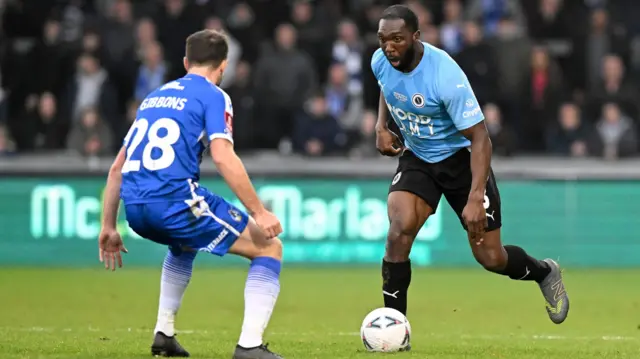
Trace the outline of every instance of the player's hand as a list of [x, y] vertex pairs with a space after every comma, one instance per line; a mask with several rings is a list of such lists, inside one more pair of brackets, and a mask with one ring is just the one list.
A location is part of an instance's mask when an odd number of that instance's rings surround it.
[[398, 136], [387, 128], [382, 128], [376, 127], [376, 148], [382, 155], [387, 156], [395, 156], [399, 154], [404, 150], [404, 146]]
[[277, 236], [282, 233], [282, 229], [281, 224], [277, 217], [272, 213], [266, 210], [259, 212], [254, 214], [253, 217], [259, 227], [267, 237], [269, 239], [273, 238]]
[[476, 200], [470, 198], [463, 210], [462, 215], [463, 220], [467, 228], [470, 238], [474, 241], [476, 245], [480, 245], [483, 241], [485, 230], [488, 225], [488, 221], [486, 216], [486, 212], [482, 200]]
[[103, 228], [100, 233], [99, 238], [99, 261], [104, 263], [106, 269], [116, 270], [116, 263], [117, 261], [117, 266], [121, 268], [123, 264], [121, 253], [128, 253], [128, 251], [125, 247], [121, 237], [117, 230], [112, 228]]

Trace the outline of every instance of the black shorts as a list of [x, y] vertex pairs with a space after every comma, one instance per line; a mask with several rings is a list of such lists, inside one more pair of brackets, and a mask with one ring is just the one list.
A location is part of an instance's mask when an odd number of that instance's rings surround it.
[[[434, 214], [437, 209], [441, 196], [444, 195], [448, 203], [456, 213], [464, 228], [467, 229], [462, 218], [462, 212], [466, 204], [471, 187], [472, 177], [470, 162], [470, 152], [466, 149], [462, 149], [453, 155], [438, 163], [428, 163], [415, 156], [412, 152], [405, 150], [400, 158], [396, 173], [389, 188], [389, 193], [396, 191], [404, 191], [412, 193], [423, 199], [433, 209]], [[500, 197], [493, 172], [490, 170], [484, 201], [488, 222], [487, 232], [501, 227], [501, 210]]]

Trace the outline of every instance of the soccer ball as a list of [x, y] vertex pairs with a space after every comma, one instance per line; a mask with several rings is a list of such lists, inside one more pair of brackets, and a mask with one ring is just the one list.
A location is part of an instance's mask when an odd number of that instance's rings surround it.
[[369, 313], [363, 321], [361, 329], [361, 338], [366, 349], [370, 352], [396, 352], [406, 348], [410, 345], [411, 329], [409, 321], [401, 312], [391, 308], [378, 308]]

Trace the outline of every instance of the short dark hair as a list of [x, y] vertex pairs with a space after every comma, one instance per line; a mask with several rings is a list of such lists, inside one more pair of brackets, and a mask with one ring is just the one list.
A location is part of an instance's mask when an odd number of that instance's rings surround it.
[[416, 32], [419, 28], [418, 23], [418, 19], [416, 15], [408, 6], [404, 5], [392, 5], [385, 9], [382, 14], [381, 19], [400, 19], [404, 20], [406, 27], [412, 32]]
[[207, 65], [217, 67], [225, 60], [227, 59], [228, 51], [228, 44], [226, 36], [222, 33], [218, 31], [208, 29], [196, 32], [190, 35], [186, 41], [186, 57], [189, 63], [195, 65]]

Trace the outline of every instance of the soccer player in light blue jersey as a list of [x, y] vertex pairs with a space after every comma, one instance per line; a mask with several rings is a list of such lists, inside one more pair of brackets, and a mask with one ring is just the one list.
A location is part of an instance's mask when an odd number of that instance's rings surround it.
[[[223, 34], [204, 29], [187, 38], [184, 65], [188, 74], [157, 89], [147, 96], [138, 108], [137, 115], [109, 172], [105, 194], [102, 228], [99, 239], [100, 259], [109, 270], [122, 265], [121, 252], [127, 252], [115, 226], [120, 197], [124, 203], [128, 225], [140, 236], [168, 247], [162, 273], [158, 314], [154, 340], [151, 348], [152, 354], [170, 357], [188, 357], [189, 353], [176, 341], [174, 323], [193, 270], [193, 263], [197, 253], [201, 252], [224, 256], [227, 252], [251, 259], [244, 293], [245, 309], [241, 334], [234, 353], [233, 359], [277, 359], [282, 357], [270, 351], [263, 342], [263, 333], [269, 321], [280, 290], [279, 278], [282, 258], [282, 243], [277, 237], [282, 231], [279, 220], [264, 207], [258, 197], [242, 163], [233, 150], [232, 125], [233, 111], [230, 97], [218, 87], [227, 63], [228, 44]], [[246, 208], [249, 215], [198, 184], [200, 176], [199, 164], [207, 147], [219, 172]]]
[[[537, 282], [545, 299], [549, 318], [558, 325], [566, 319], [569, 309], [569, 303], [558, 264], [550, 259], [538, 260], [528, 255], [522, 248], [512, 245], [503, 245], [501, 241], [501, 208], [500, 197], [491, 166], [492, 146], [484, 121], [484, 117], [467, 77], [457, 64], [447, 53], [420, 40], [417, 17], [407, 6], [395, 5], [385, 10], [379, 23], [378, 35], [380, 47], [372, 57], [371, 66], [381, 91], [376, 129], [378, 150], [384, 155], [391, 156], [400, 155], [399, 164], [390, 186], [388, 198], [388, 210], [390, 221], [385, 257], [382, 266], [384, 305], [406, 313], [408, 288], [411, 280], [410, 250], [416, 235], [425, 222], [436, 211], [442, 194], [458, 216], [467, 233], [472, 252], [476, 260], [487, 270], [516, 280]], [[403, 141], [388, 128], [388, 113], [399, 127]]]

